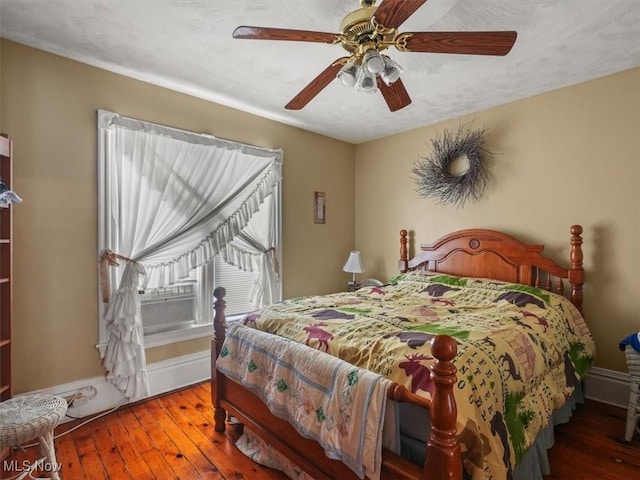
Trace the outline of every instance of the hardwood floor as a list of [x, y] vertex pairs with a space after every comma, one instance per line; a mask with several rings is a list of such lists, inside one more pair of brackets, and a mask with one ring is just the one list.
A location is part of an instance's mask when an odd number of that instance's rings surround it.
[[[63, 480], [193, 479], [258, 480], [287, 480], [282, 473], [254, 464], [237, 450], [233, 443], [237, 435], [234, 431], [223, 434], [213, 432], [212, 414], [209, 383], [203, 383], [171, 394], [124, 407], [74, 430], [79, 421], [62, 424], [56, 431], [56, 450]], [[631, 444], [625, 444], [623, 437], [626, 412], [622, 409], [590, 401], [578, 407], [570, 423], [556, 427], [556, 443], [550, 454], [552, 475], [546, 478], [550, 480], [626, 480], [640, 477], [640, 434], [636, 434]], [[16, 451], [3, 462], [0, 478], [8, 479], [17, 472], [9, 467], [33, 461], [38, 453], [36, 448], [29, 448], [24, 452]]]
[[627, 444], [624, 439], [626, 416], [626, 410], [597, 402], [587, 400], [585, 404], [579, 405], [569, 423], [557, 426], [555, 430], [555, 444], [549, 453], [552, 474], [545, 478], [556, 480], [621, 480], [640, 479], [640, 434], [636, 433], [631, 443]]

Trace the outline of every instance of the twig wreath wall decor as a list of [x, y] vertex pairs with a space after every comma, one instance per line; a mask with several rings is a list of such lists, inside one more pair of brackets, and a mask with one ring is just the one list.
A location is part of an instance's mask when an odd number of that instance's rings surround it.
[[[417, 190], [422, 198], [433, 197], [438, 198], [440, 204], [455, 204], [462, 208], [468, 200], [477, 201], [485, 190], [489, 179], [488, 161], [494, 156], [484, 147], [487, 133], [485, 128], [471, 129], [469, 124], [461, 124], [456, 131], [445, 130], [442, 134], [431, 140], [433, 150], [431, 156], [423, 157], [416, 161], [412, 170], [413, 175], [417, 184]], [[458, 159], [467, 160], [468, 168], [463, 173], [456, 173], [452, 171], [452, 163]]]

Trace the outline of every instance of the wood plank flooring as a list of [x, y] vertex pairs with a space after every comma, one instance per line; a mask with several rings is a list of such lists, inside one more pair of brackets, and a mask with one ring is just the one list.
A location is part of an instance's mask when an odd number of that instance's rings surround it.
[[[209, 383], [203, 383], [180, 391], [124, 407], [76, 429], [79, 421], [68, 422], [56, 428], [56, 450], [63, 480], [166, 480], [173, 479], [192, 480], [205, 479], [228, 480], [287, 480], [284, 474], [255, 464], [239, 452], [233, 445], [238, 433], [233, 429], [223, 434], [214, 432]], [[631, 444], [626, 444], [623, 438], [626, 412], [622, 409], [590, 401], [578, 407], [570, 423], [556, 427], [556, 443], [550, 454], [552, 475], [547, 480], [626, 480], [640, 477], [640, 434], [636, 434]], [[25, 452], [16, 450], [3, 463], [0, 473], [0, 478], [7, 479], [16, 474], [15, 465], [34, 461], [38, 453], [37, 448], [27, 448]]]

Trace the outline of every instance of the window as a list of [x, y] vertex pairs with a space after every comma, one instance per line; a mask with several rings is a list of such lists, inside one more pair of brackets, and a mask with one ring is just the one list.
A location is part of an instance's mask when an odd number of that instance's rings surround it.
[[[130, 261], [139, 262], [147, 272], [136, 286], [139, 299], [145, 347], [150, 347], [203, 336], [211, 335], [213, 318], [212, 297], [214, 286], [221, 285], [227, 289], [227, 315], [231, 317], [254, 310], [261, 305], [281, 300], [280, 272], [276, 270], [280, 264], [281, 210], [280, 174], [282, 155], [279, 150], [263, 149], [127, 118], [110, 112], [98, 111], [99, 252], [112, 251], [121, 259], [117, 268], [109, 268], [105, 277], [112, 293], [117, 291], [125, 276], [123, 266]], [[103, 357], [110, 339], [106, 307], [101, 300], [99, 348]]]
[[[209, 330], [207, 334], [211, 333], [213, 317], [212, 299], [208, 298], [206, 289], [203, 290], [202, 299], [197, 296], [199, 281], [195, 270], [187, 280], [170, 286], [140, 291], [141, 307], [141, 312], [145, 337], [160, 334], [166, 334], [170, 332], [188, 334], [186, 330], [204, 324]], [[220, 255], [216, 255], [213, 262], [212, 278], [204, 282], [205, 285], [220, 285], [225, 287], [229, 292], [226, 298], [227, 305], [226, 314], [231, 317], [247, 313], [257, 308], [251, 300], [251, 293], [253, 286], [258, 280], [258, 272], [248, 272], [226, 262]]]

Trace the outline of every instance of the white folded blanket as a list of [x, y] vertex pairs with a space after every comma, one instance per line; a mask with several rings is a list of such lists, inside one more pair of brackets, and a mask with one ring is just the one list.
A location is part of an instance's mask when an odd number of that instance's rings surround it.
[[386, 392], [391, 382], [377, 374], [361, 369], [319, 350], [233, 322], [229, 324], [225, 342], [216, 365], [218, 370], [230, 378], [246, 386], [261, 398], [274, 414], [289, 421], [301, 435], [319, 441], [328, 457], [342, 461], [361, 478], [367, 477], [376, 480], [380, 477], [383, 423], [385, 418]]

